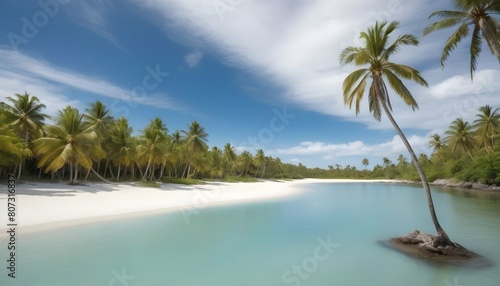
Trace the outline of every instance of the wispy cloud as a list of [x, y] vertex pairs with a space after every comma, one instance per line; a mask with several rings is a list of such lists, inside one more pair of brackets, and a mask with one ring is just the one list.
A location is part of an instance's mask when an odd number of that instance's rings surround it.
[[190, 68], [196, 67], [200, 62], [203, 56], [204, 55], [200, 52], [194, 52], [185, 56], [184, 58], [186, 62]]
[[147, 101], [144, 96], [138, 97], [134, 90], [134, 85], [127, 88], [118, 86], [96, 77], [92, 77], [72, 71], [57, 67], [51, 64], [16, 51], [0, 49], [0, 63], [1, 61], [0, 71], [0, 90], [4, 91], [2, 95], [7, 96], [17, 93], [23, 92], [23, 89], [41, 98], [47, 105], [56, 110], [68, 104], [72, 103], [77, 104], [77, 100], [69, 100], [63, 94], [68, 92], [68, 89], [74, 89], [129, 103], [168, 109], [185, 109], [164, 94], [162, 93], [155, 93], [154, 90], [147, 94]]
[[78, 24], [95, 34], [110, 42], [115, 46], [123, 50], [123, 46], [110, 30], [108, 26], [108, 17], [112, 14], [107, 11], [113, 9], [112, 4], [109, 0], [98, 0], [94, 1], [78, 0], [73, 3], [73, 7], [69, 9], [72, 16]]
[[[413, 33], [419, 36], [426, 25], [431, 24], [426, 19], [432, 11], [442, 9], [445, 5], [432, 0], [414, 1], [408, 0], [390, 1], [376, 0], [372, 1], [354, 0], [338, 6], [338, 2], [326, 0], [295, 0], [291, 6], [289, 0], [264, 1], [254, 0], [239, 2], [228, 9], [221, 22], [220, 11], [214, 10], [213, 1], [197, 0], [150, 0], [146, 1], [132, 0], [138, 5], [154, 12], [154, 16], [170, 36], [188, 44], [194, 43], [192, 49], [205, 45], [215, 50], [227, 64], [241, 68], [280, 87], [283, 91], [278, 97], [289, 104], [294, 104], [306, 109], [343, 118], [347, 120], [360, 122], [372, 129], [387, 129], [392, 127], [388, 121], [376, 122], [368, 112], [367, 102], [363, 104], [360, 115], [356, 117], [354, 112], [344, 107], [341, 87], [343, 79], [355, 68], [340, 66], [338, 58], [341, 50], [348, 45], [359, 45], [358, 33], [377, 20], [402, 20], [402, 26], [398, 33]], [[433, 36], [421, 39], [421, 47], [407, 48], [393, 59], [397, 62], [414, 65], [421, 70], [424, 77], [429, 80], [430, 90], [411, 83], [407, 84], [421, 106], [414, 114], [400, 99], [393, 99], [394, 115], [402, 127], [430, 129], [446, 127], [450, 122], [448, 117], [458, 114], [451, 104], [459, 105], [466, 101], [475, 100], [475, 105], [470, 107], [477, 110], [483, 104], [500, 105], [500, 97], [489, 94], [500, 94], [500, 86], [493, 84], [484, 87], [491, 92], [483, 96], [476, 96], [477, 78], [485, 74], [500, 83], [500, 74], [496, 72], [498, 63], [491, 61], [486, 47], [480, 59], [478, 75], [472, 87], [466, 74], [468, 61], [466, 57], [454, 57], [455, 64], [450, 60], [444, 72], [439, 65], [440, 51], [444, 44], [443, 37]], [[469, 87], [456, 90], [463, 86]]]

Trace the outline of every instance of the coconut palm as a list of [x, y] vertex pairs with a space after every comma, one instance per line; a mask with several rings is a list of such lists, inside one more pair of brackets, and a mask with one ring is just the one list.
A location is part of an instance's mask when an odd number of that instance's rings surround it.
[[[184, 172], [187, 179], [191, 172], [191, 166], [195, 157], [199, 157], [201, 154], [205, 154], [207, 151], [207, 141], [208, 135], [205, 130], [197, 121], [193, 121], [190, 125], [187, 131], [182, 131], [183, 135], [183, 140], [186, 147], [187, 161], [186, 168]], [[197, 158], [198, 162], [200, 158]]]
[[383, 166], [386, 168], [392, 165], [392, 162], [389, 158], [385, 157], [381, 160], [383, 160]]
[[362, 165], [365, 166], [365, 170], [369, 164], [369, 160], [366, 158], [365, 157], [362, 161]]
[[438, 152], [444, 147], [445, 147], [445, 143], [439, 134], [436, 133], [431, 136], [431, 140], [428, 142], [429, 146], [433, 149], [433, 153], [437, 153]]
[[[254, 158], [254, 164], [257, 169], [257, 170], [261, 170], [261, 177], [263, 178], [265, 173], [266, 163], [266, 158], [263, 150], [261, 149], [260, 148], [257, 152], [255, 157]], [[257, 177], [258, 172], [256, 172], [255, 176]]]
[[243, 151], [238, 157], [238, 158], [236, 163], [241, 172], [240, 175], [247, 176], [249, 172], [254, 166], [254, 162], [253, 157], [250, 152], [246, 151]]
[[403, 154], [400, 154], [397, 159], [398, 163], [397, 167], [401, 168], [405, 167], [408, 163], [406, 159]]
[[[48, 115], [42, 113], [42, 111], [46, 106], [40, 102], [40, 101], [36, 96], [32, 96], [25, 92], [25, 94], [15, 94], [15, 98], [7, 97], [7, 100], [12, 104], [3, 103], [5, 102], [0, 103], [0, 109], [2, 109], [4, 113], [6, 124], [10, 125], [15, 131], [24, 141], [29, 146], [32, 139], [37, 138], [44, 125], [45, 119], [50, 118]], [[19, 161], [17, 178], [19, 178], [24, 165], [24, 161], [26, 157], [23, 157], [21, 161]]]
[[85, 127], [86, 123], [83, 116], [77, 109], [68, 106], [60, 112], [55, 125], [47, 127], [48, 135], [37, 139], [33, 141], [34, 147], [34, 152], [39, 158], [38, 167], [44, 167], [46, 172], [57, 171], [68, 164], [70, 171], [69, 183], [72, 184], [76, 183], [80, 166], [86, 169], [92, 169], [92, 158], [100, 157], [105, 155], [100, 146], [99, 139], [96, 132], [87, 130]]
[[105, 107], [107, 106], [98, 100], [91, 104], [89, 108], [86, 108], [86, 113], [84, 114], [84, 118], [86, 121], [86, 125], [90, 130], [95, 131], [100, 138], [108, 135], [114, 123], [114, 119], [111, 115], [111, 111]]
[[167, 153], [168, 145], [168, 129], [161, 119], [157, 117], [150, 122], [143, 131], [143, 133], [138, 143], [137, 152], [137, 156], [143, 160], [146, 164], [146, 168], [142, 176], [143, 181], [149, 178], [151, 180], [155, 179], [154, 173], [155, 167], [162, 164]]
[[24, 140], [19, 137], [10, 127], [11, 126], [6, 126], [4, 122], [0, 120], [0, 139], [0, 176], [4, 174], [4, 170], [7, 170], [12, 167], [20, 164], [25, 157], [29, 156], [31, 152]]
[[500, 108], [496, 108], [494, 111], [490, 105], [487, 105], [480, 107], [480, 113], [476, 115], [477, 119], [473, 122], [473, 127], [477, 129], [478, 137], [478, 141], [480, 145], [485, 148], [487, 152], [494, 152], [495, 140], [499, 135], [500, 129]]
[[441, 64], [443, 67], [450, 54], [462, 40], [469, 36], [471, 28], [472, 32], [470, 43], [470, 67], [471, 79], [477, 66], [477, 59], [481, 52], [482, 39], [486, 42], [492, 54], [497, 58], [500, 64], [500, 20], [494, 16], [500, 14], [500, 2], [497, 0], [453, 0], [456, 11], [437, 11], [432, 13], [428, 18], [439, 17], [443, 19], [430, 25], [424, 29], [424, 36], [435, 31], [457, 26], [458, 28], [448, 39], [443, 49], [441, 60]]
[[211, 151], [209, 153], [209, 173], [211, 178], [222, 178], [224, 175], [224, 169], [222, 159], [222, 151], [217, 147], [212, 147]]
[[226, 170], [229, 171], [231, 170], [235, 161], [237, 157], [235, 150], [235, 147], [233, 146], [229, 143], [228, 143], [224, 146], [223, 157], [223, 161], [225, 165]]
[[125, 117], [121, 117], [116, 121], [114, 125], [111, 129], [110, 136], [110, 147], [111, 152], [110, 156], [114, 164], [118, 167], [116, 179], [119, 180], [120, 178], [122, 167], [127, 168], [131, 166], [133, 162], [133, 158], [135, 154], [136, 147], [131, 135], [133, 130], [129, 126], [128, 121]]
[[416, 155], [406, 137], [392, 115], [392, 109], [389, 97], [389, 90], [386, 83], [386, 79], [390, 88], [408, 105], [414, 110], [419, 106], [400, 78], [411, 80], [422, 86], [427, 86], [427, 82], [423, 79], [418, 71], [411, 67], [391, 62], [388, 59], [404, 45], [418, 46], [418, 40], [412, 35], [408, 34], [400, 35], [389, 45], [390, 34], [399, 27], [399, 22], [395, 21], [389, 23], [385, 21], [381, 23], [377, 22], [373, 27], [369, 27], [366, 32], [361, 32], [360, 39], [364, 41], [364, 45], [360, 47], [347, 47], [341, 52], [340, 59], [341, 64], [351, 64], [365, 67], [357, 70], [348, 75], [343, 84], [344, 103], [351, 108], [354, 101], [356, 102], [356, 115], [360, 110], [360, 103], [363, 98], [369, 78], [371, 81], [368, 95], [369, 109], [377, 121], [381, 121], [382, 109], [405, 145], [418, 172], [426, 194], [430, 213], [438, 235], [433, 245], [454, 245], [450, 240], [439, 223], [435, 210], [429, 185], [424, 172], [419, 163]]
[[16, 132], [26, 143], [30, 143], [31, 139], [39, 134], [39, 131], [43, 128], [45, 119], [50, 118], [48, 115], [42, 113], [42, 110], [47, 107], [40, 102], [40, 101], [36, 96], [32, 96], [27, 93], [23, 94], [15, 94], [15, 98], [7, 97], [7, 100], [11, 102], [11, 105], [1, 102], [1, 107], [5, 113], [6, 124], [11, 125]]
[[474, 137], [474, 133], [473, 128], [469, 123], [461, 118], [457, 118], [453, 122], [445, 133], [447, 136], [445, 139], [450, 147], [452, 152], [456, 152], [458, 151], [462, 154], [468, 154], [471, 158], [473, 157], [472, 152], [476, 144]]

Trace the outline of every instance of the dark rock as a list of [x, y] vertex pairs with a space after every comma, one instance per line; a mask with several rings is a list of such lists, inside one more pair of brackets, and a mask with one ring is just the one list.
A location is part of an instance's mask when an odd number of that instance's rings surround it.
[[433, 262], [443, 263], [457, 265], [465, 265], [470, 263], [482, 267], [488, 267], [492, 265], [490, 261], [475, 252], [469, 250], [457, 243], [454, 246], [450, 245], [434, 247], [436, 240], [439, 241], [439, 237], [416, 230], [403, 237], [399, 237], [391, 239], [391, 243], [393, 247], [407, 254], [420, 259], [429, 260]]

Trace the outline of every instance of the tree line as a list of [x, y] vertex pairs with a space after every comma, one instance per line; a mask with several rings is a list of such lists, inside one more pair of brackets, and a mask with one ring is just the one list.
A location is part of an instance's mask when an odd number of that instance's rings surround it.
[[[248, 150], [237, 154], [235, 147], [228, 143], [221, 148], [208, 146], [208, 133], [197, 121], [193, 121], [186, 130], [177, 130], [171, 133], [161, 118], [154, 118], [140, 131], [140, 135], [134, 136], [128, 121], [125, 117], [114, 118], [108, 108], [100, 101], [95, 101], [82, 112], [76, 108], [69, 106], [59, 111], [55, 119], [43, 113], [45, 105], [35, 96], [25, 93], [6, 98], [8, 102], [0, 102], [0, 175], [14, 173], [19, 177], [23, 175], [67, 179], [71, 184], [97, 177], [102, 180], [109, 181], [131, 180], [160, 181], [165, 178], [245, 180], [245, 178], [301, 178], [298, 166], [281, 162], [280, 158], [266, 156], [262, 148], [252, 155]], [[44, 123], [49, 118], [53, 119], [54, 124]]]

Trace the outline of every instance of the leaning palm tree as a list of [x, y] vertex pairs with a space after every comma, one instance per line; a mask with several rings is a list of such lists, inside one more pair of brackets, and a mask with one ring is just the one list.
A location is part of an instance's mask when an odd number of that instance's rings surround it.
[[470, 67], [471, 79], [477, 66], [477, 59], [481, 52], [482, 39], [484, 39], [493, 55], [500, 61], [500, 20], [493, 16], [500, 14], [500, 2], [497, 0], [453, 0], [456, 11], [436, 11], [429, 16], [429, 18], [436, 16], [444, 19], [434, 23], [425, 28], [424, 36], [435, 31], [444, 29], [459, 25], [458, 29], [449, 37], [443, 49], [441, 60], [441, 64], [443, 67], [451, 52], [457, 47], [458, 43], [468, 36], [472, 27], [472, 33], [470, 47]]
[[478, 135], [478, 140], [481, 146], [485, 148], [488, 153], [494, 151], [495, 139], [499, 136], [500, 128], [500, 108], [493, 109], [490, 105], [486, 105], [479, 108], [480, 113], [476, 115], [477, 119], [473, 122], [473, 127], [476, 128]]
[[368, 94], [369, 109], [377, 121], [381, 121], [382, 109], [408, 150], [418, 172], [426, 194], [431, 217], [438, 235], [433, 242], [434, 246], [454, 245], [440, 224], [436, 214], [428, 181], [424, 172], [419, 163], [416, 155], [406, 137], [392, 115], [392, 109], [389, 96], [388, 86], [408, 105], [414, 110], [418, 108], [417, 102], [400, 78], [412, 80], [421, 86], [427, 86], [427, 82], [423, 79], [418, 71], [409, 66], [393, 63], [388, 59], [404, 45], [418, 46], [418, 41], [411, 33], [398, 36], [390, 45], [389, 38], [392, 32], [399, 27], [399, 22], [395, 21], [389, 23], [385, 21], [381, 23], [377, 22], [373, 27], [369, 27], [366, 32], [361, 32], [360, 39], [364, 41], [364, 45], [360, 47], [349, 46], [342, 51], [340, 57], [341, 64], [351, 64], [365, 67], [357, 70], [348, 75], [343, 84], [344, 103], [351, 108], [354, 101], [356, 102], [356, 114], [360, 113], [360, 103], [363, 98], [369, 78], [371, 81]]
[[472, 151], [475, 147], [476, 143], [474, 136], [473, 128], [466, 120], [464, 122], [462, 118], [458, 118], [450, 125], [450, 129], [445, 132], [447, 136], [445, 139], [450, 147], [453, 153], [459, 152], [462, 154], [468, 154], [472, 159]]
[[60, 111], [55, 125], [47, 127], [48, 135], [37, 139], [33, 141], [34, 147], [34, 152], [39, 158], [38, 167], [45, 167], [45, 172], [57, 171], [68, 164], [70, 171], [69, 183], [72, 184], [76, 183], [80, 166], [86, 169], [92, 169], [92, 158], [104, 156], [103, 151], [100, 146], [99, 140], [97, 134], [93, 131], [87, 131], [85, 127], [85, 121], [82, 114], [77, 109], [67, 106], [64, 110]]

